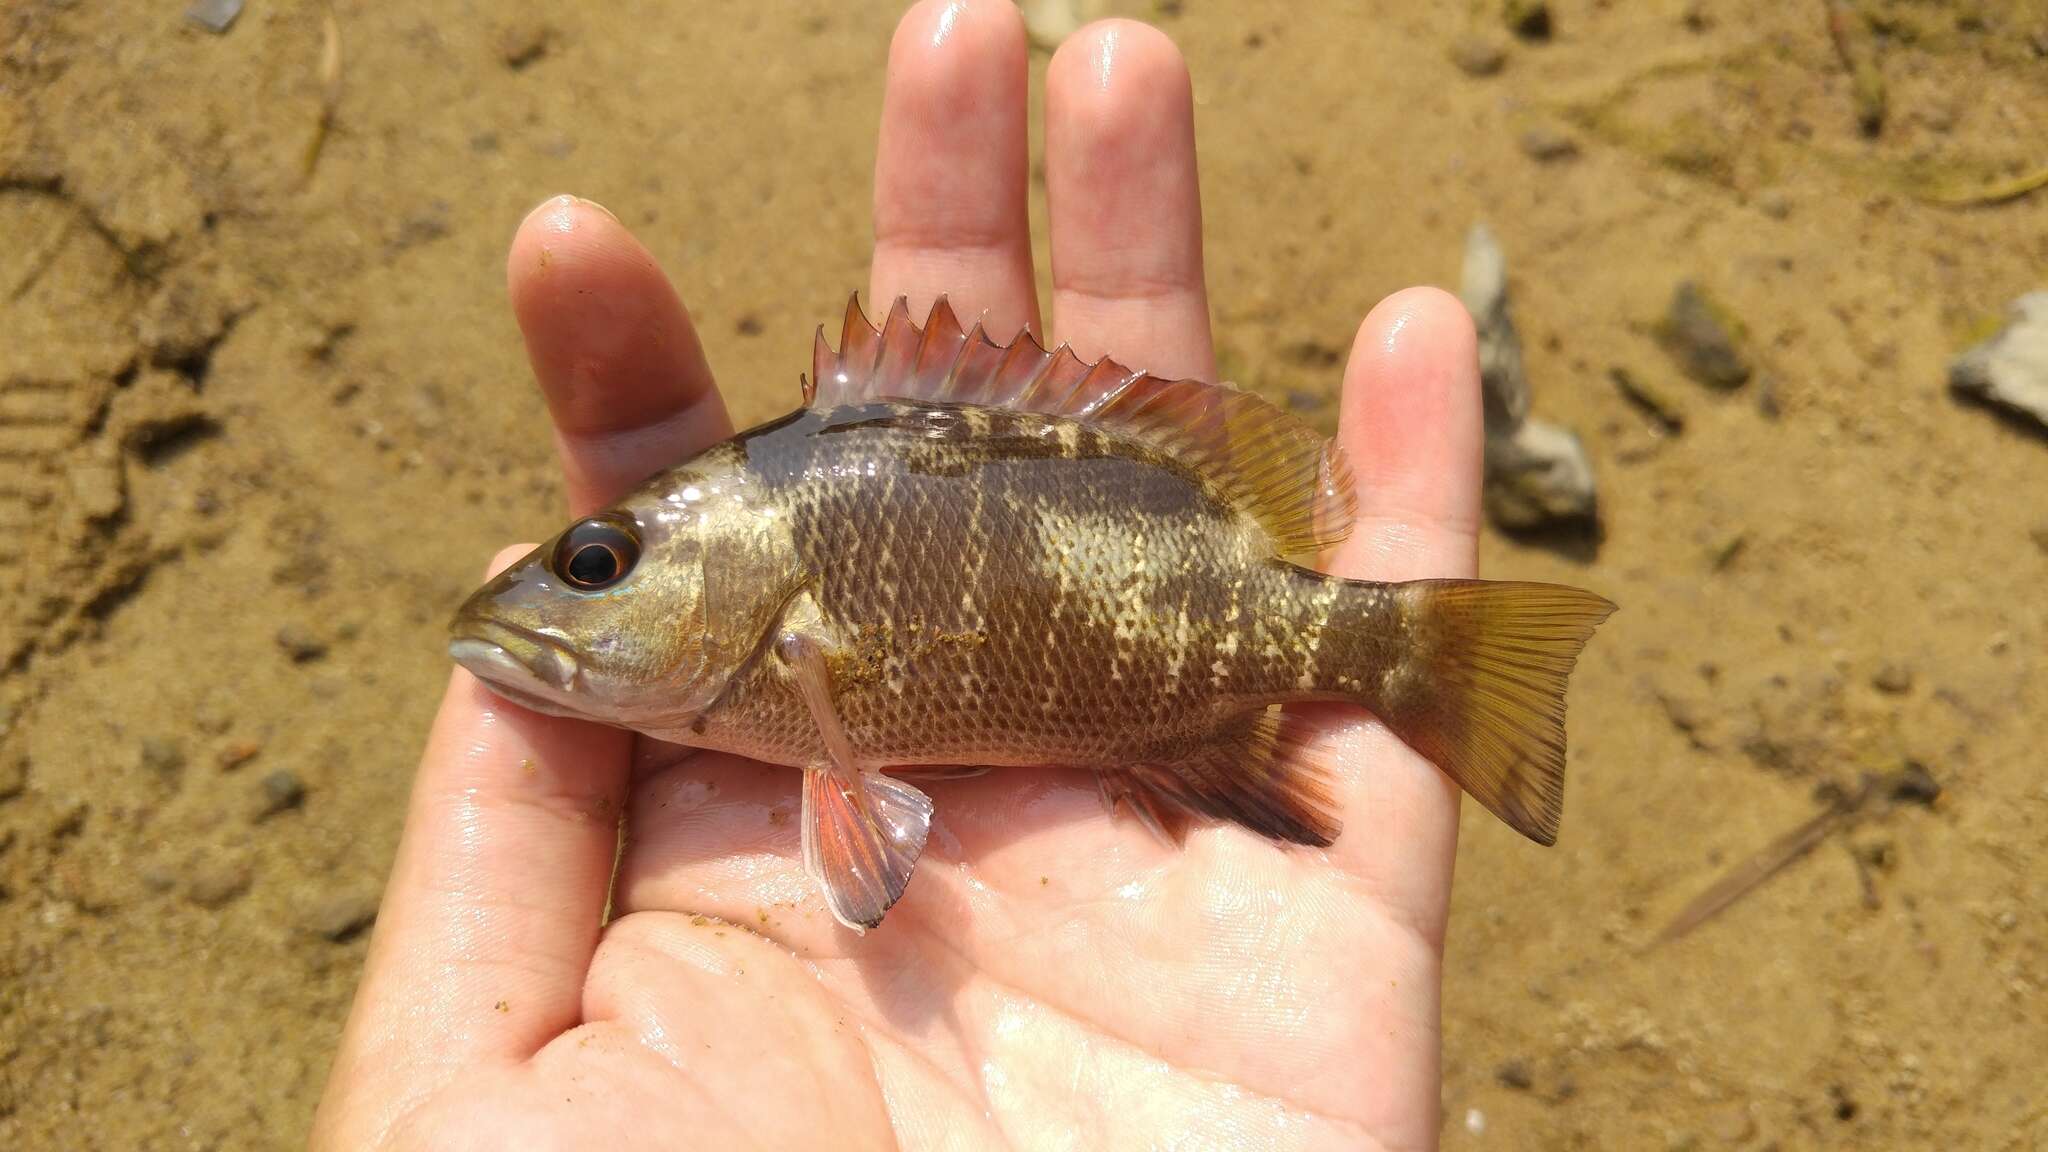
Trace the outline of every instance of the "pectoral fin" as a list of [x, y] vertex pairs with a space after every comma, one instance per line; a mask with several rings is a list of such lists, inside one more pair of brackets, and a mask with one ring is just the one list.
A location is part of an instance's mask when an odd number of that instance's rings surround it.
[[793, 675], [828, 753], [827, 763], [806, 769], [804, 776], [802, 842], [806, 870], [822, 888], [835, 919], [858, 932], [877, 926], [904, 890], [925, 844], [933, 809], [929, 798], [909, 784], [861, 768], [834, 701], [826, 642], [804, 631], [789, 631], [780, 638], [775, 649]]

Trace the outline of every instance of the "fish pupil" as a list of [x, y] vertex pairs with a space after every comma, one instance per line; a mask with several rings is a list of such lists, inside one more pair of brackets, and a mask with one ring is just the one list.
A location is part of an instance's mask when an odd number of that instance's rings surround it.
[[576, 551], [571, 557], [567, 575], [579, 584], [594, 585], [606, 583], [615, 578], [619, 568], [619, 558], [608, 548], [600, 544], [588, 544]]

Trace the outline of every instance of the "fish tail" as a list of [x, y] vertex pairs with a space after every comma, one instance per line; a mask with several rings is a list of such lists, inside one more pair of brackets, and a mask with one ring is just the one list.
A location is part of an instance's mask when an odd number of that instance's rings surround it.
[[[1367, 643], [1380, 654], [1376, 676], [1360, 682], [1362, 701], [1402, 740], [1433, 763], [1495, 815], [1532, 840], [1547, 845], [1555, 842], [1562, 812], [1566, 742], [1566, 685], [1577, 658], [1598, 624], [1616, 608], [1610, 601], [1584, 590], [1553, 584], [1467, 580], [1426, 580], [1390, 585], [1357, 585], [1364, 600], [1388, 607], [1401, 620], [1397, 628], [1380, 627]], [[1367, 616], [1387, 624], [1388, 610]], [[1389, 631], [1400, 637], [1396, 646], [1386, 644]]]

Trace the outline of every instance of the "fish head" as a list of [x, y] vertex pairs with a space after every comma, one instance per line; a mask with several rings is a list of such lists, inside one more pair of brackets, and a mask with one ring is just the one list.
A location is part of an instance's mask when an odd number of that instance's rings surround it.
[[583, 718], [644, 731], [685, 725], [721, 687], [707, 639], [702, 514], [665, 498], [661, 487], [649, 485], [611, 507], [578, 520], [488, 580], [458, 610], [451, 625], [449, 654], [499, 695], [537, 712]]

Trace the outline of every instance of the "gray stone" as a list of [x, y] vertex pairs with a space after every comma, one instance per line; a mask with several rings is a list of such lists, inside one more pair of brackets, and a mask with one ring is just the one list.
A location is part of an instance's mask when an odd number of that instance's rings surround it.
[[253, 870], [246, 861], [231, 859], [218, 859], [203, 862], [195, 868], [188, 880], [186, 890], [188, 898], [197, 905], [211, 909], [223, 907], [245, 894], [253, 881]]
[[1578, 436], [1565, 428], [1529, 418], [1530, 390], [1524, 367], [1521, 343], [1512, 319], [1504, 254], [1492, 232], [1482, 222], [1470, 230], [1463, 264], [1460, 294], [1477, 327], [1485, 431], [1486, 509], [1496, 524], [1508, 530], [1529, 530], [1555, 525], [1592, 522], [1598, 514], [1592, 465]]
[[1487, 439], [1485, 454], [1486, 465], [1485, 506], [1494, 523], [1508, 530], [1528, 530], [1553, 525], [1591, 522], [1597, 518], [1597, 496], [1591, 463], [1578, 436], [1570, 430], [1531, 418], [1507, 437]]
[[1489, 438], [1509, 436], [1527, 418], [1530, 402], [1521, 344], [1510, 310], [1505, 256], [1496, 237], [1484, 223], [1475, 223], [1468, 234], [1462, 269], [1460, 296], [1476, 325], [1486, 434]]
[[184, 766], [186, 759], [185, 753], [180, 743], [166, 738], [156, 737], [143, 740], [140, 750], [140, 759], [143, 767], [158, 774], [168, 776], [174, 774]]
[[1452, 41], [1448, 48], [1449, 59], [1463, 72], [1472, 77], [1487, 77], [1499, 74], [1506, 62], [1506, 48], [1492, 37], [1480, 34], [1469, 34]]
[[363, 893], [347, 893], [329, 897], [316, 903], [306, 910], [302, 924], [312, 933], [333, 942], [343, 942], [357, 935], [375, 922], [378, 910], [378, 897]]
[[255, 815], [257, 821], [302, 805], [306, 792], [305, 785], [295, 772], [287, 768], [271, 772], [262, 779]]
[[1957, 396], [1996, 407], [2031, 422], [2048, 432], [2048, 291], [2035, 291], [2019, 297], [2010, 307], [2006, 326], [1988, 340], [1966, 351], [1951, 364], [1948, 383]]
[[296, 663], [305, 663], [321, 659], [329, 649], [327, 643], [302, 625], [288, 624], [279, 629], [275, 638], [278, 645]]
[[1733, 389], [1747, 381], [1753, 369], [1741, 347], [1736, 327], [1723, 311], [1694, 281], [1686, 280], [1676, 287], [1668, 311], [1658, 330], [1659, 339], [1689, 377], [1714, 388]]
[[1551, 125], [1539, 124], [1524, 130], [1518, 138], [1520, 147], [1525, 154], [1541, 162], [1555, 162], [1576, 158], [1581, 150], [1578, 143], [1574, 137]]

